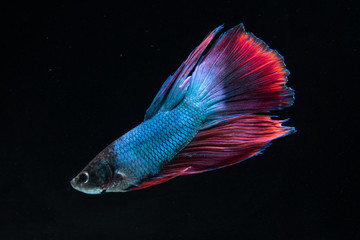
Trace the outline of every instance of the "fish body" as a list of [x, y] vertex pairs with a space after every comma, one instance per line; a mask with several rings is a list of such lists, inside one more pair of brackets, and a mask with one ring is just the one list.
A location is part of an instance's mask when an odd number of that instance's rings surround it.
[[280, 55], [251, 34], [245, 32], [243, 26], [239, 25], [223, 34], [204, 57], [203, 53], [221, 27], [214, 30], [207, 37], [190, 55], [173, 76], [169, 77], [162, 87], [147, 111], [144, 122], [117, 139], [94, 158], [70, 183], [74, 188], [85, 193], [94, 194], [105, 192], [122, 192], [149, 187], [181, 175], [194, 174], [232, 165], [257, 154], [263, 150], [271, 140], [294, 132], [294, 128], [282, 126], [283, 121], [271, 119], [271, 116], [257, 114], [290, 106], [293, 102], [293, 91], [285, 85], [288, 73]]
[[[168, 163], [193, 139], [205, 120], [205, 111], [191, 100], [187, 100], [171, 111], [159, 113], [151, 119], [145, 121], [127, 133], [110, 145], [106, 151], [113, 153], [114, 163], [114, 167], [118, 169], [121, 168], [125, 176], [133, 176], [129, 185], [136, 186], [139, 181], [149, 176], [154, 176], [159, 173], [160, 168]], [[117, 190], [115, 187], [108, 189], [108, 191]]]

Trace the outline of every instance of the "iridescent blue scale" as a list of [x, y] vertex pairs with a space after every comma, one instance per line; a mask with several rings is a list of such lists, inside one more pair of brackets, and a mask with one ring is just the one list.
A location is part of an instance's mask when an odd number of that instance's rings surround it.
[[129, 175], [136, 175], [138, 179], [155, 175], [161, 170], [161, 166], [166, 164], [192, 140], [202, 125], [206, 117], [203, 109], [190, 100], [186, 100], [177, 107], [171, 111], [161, 112], [156, 115], [152, 118], [144, 122], [124, 135], [113, 143], [113, 150], [117, 164], [116, 169], [120, 165], [123, 172]]

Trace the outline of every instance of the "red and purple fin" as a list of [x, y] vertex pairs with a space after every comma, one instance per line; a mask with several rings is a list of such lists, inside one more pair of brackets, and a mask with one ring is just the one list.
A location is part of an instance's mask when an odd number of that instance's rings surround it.
[[271, 116], [250, 114], [248, 115], [242, 115], [228, 119], [198, 133], [193, 141], [180, 153], [176, 157], [169, 165], [164, 168], [162, 174], [167, 174], [170, 172], [175, 172], [187, 168], [181, 175], [194, 174], [229, 166], [258, 154], [269, 145], [271, 141], [277, 138], [293, 133], [295, 129], [291, 127], [281, 126], [284, 121], [271, 119]]
[[[180, 67], [173, 77], [167, 80], [153, 102], [145, 117], [149, 118], [162, 109], [169, 110], [169, 106], [175, 107], [174, 100], [178, 103], [186, 97], [190, 97], [207, 108], [207, 116], [204, 125], [192, 141], [167, 165], [163, 168], [157, 176], [139, 185], [136, 189], [144, 188], [167, 181], [178, 176], [199, 173], [229, 166], [260, 153], [274, 139], [293, 133], [296, 129], [282, 125], [283, 120], [275, 120], [268, 116], [259, 114], [281, 109], [291, 106], [294, 100], [294, 91], [286, 86], [288, 72], [281, 56], [252, 34], [246, 32], [241, 24], [222, 34], [206, 55], [199, 61], [202, 53], [213, 37], [221, 28], [214, 30]], [[192, 72], [192, 76], [187, 76]]]
[[243, 25], [241, 24], [222, 34], [196, 68], [192, 76], [192, 81], [187, 94], [196, 96], [202, 102], [208, 105], [208, 121], [214, 120], [228, 116], [252, 113], [264, 113], [274, 110], [278, 110], [292, 105], [294, 100], [294, 94], [292, 89], [285, 86], [289, 73], [285, 67], [282, 56], [278, 54], [275, 50], [270, 49], [265, 43], [250, 33], [245, 32]]

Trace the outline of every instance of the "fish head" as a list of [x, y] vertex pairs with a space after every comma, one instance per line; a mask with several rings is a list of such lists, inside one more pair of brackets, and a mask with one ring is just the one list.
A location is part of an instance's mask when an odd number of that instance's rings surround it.
[[91, 194], [99, 194], [105, 192], [111, 184], [113, 176], [113, 170], [110, 164], [105, 157], [101, 159], [95, 159], [88, 164], [78, 175], [71, 180], [71, 184], [73, 188], [84, 193]]

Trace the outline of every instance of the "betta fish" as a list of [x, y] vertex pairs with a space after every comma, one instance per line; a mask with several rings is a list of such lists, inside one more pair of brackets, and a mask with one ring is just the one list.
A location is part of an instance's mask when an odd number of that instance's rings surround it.
[[286, 85], [289, 73], [285, 66], [282, 56], [276, 51], [269, 48], [264, 42], [245, 30], [241, 24], [222, 33], [212, 45], [214, 37], [223, 28], [221, 26], [212, 31], [181, 65], [174, 74], [165, 81], [147, 111], [143, 122], [113, 142], [95, 157], [71, 182], [72, 188], [88, 194], [97, 194], [107, 192], [123, 192], [146, 188], [169, 180], [179, 176], [200, 173], [230, 166], [256, 155], [266, 148], [272, 140], [294, 132], [295, 128], [282, 125], [284, 121], [274, 119], [268, 113], [273, 110], [279, 110], [292, 105], [294, 100], [294, 91]]

